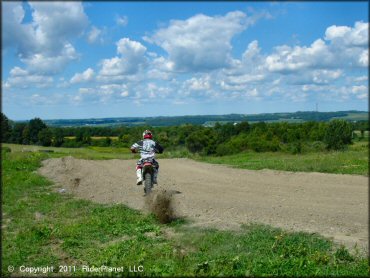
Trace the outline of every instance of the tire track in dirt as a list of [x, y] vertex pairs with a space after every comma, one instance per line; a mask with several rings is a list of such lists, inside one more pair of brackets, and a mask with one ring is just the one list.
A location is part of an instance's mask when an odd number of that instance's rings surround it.
[[[185, 159], [161, 159], [160, 164], [159, 185], [156, 189], [176, 190], [182, 192], [173, 196], [173, 201], [177, 216], [187, 217], [195, 226], [215, 227], [222, 229], [238, 229], [242, 223], [258, 222], [290, 230], [317, 233], [331, 238], [352, 248], [355, 244], [364, 249], [368, 250], [368, 178], [363, 176], [316, 173], [290, 172], [270, 170], [261, 170], [257, 171], [231, 168], [226, 166], [207, 164]], [[142, 186], [136, 186], [135, 166], [136, 160], [86, 160], [64, 157], [62, 158], [45, 160], [39, 172], [55, 182], [57, 186], [62, 188], [78, 197], [101, 203], [123, 203], [135, 209], [144, 210], [145, 206]]]

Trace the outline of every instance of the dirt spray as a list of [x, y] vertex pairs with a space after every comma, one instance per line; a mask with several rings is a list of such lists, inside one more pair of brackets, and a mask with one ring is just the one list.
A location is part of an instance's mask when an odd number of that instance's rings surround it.
[[176, 219], [173, 200], [173, 195], [179, 193], [178, 191], [170, 190], [159, 190], [161, 191], [153, 192], [149, 195], [145, 197], [145, 202], [147, 209], [157, 217], [160, 222], [164, 224], [172, 221]]

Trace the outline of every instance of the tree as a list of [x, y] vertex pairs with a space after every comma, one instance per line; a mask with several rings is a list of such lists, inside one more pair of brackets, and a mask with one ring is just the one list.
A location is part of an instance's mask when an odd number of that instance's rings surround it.
[[83, 134], [83, 138], [82, 140], [83, 144], [90, 145], [91, 145], [92, 140], [91, 137], [90, 133], [87, 131], [86, 130]]
[[24, 133], [25, 137], [26, 141], [27, 141], [31, 144], [37, 144], [39, 141], [38, 135], [40, 131], [47, 128], [46, 124], [39, 118], [33, 118], [28, 124], [28, 126], [29, 132]]
[[351, 143], [352, 137], [352, 128], [351, 124], [344, 120], [339, 119], [335, 119], [335, 120], [330, 121], [326, 130], [324, 141], [327, 145], [327, 149], [337, 150], [341, 149], [346, 145]]
[[186, 146], [190, 152], [197, 153], [203, 152], [205, 154], [211, 154], [216, 152], [216, 139], [217, 135], [213, 129], [207, 128], [206, 129], [200, 130], [193, 133], [188, 136], [186, 140]]
[[108, 137], [105, 137], [103, 144], [103, 146], [107, 147], [111, 146], [112, 140], [111, 138], [107, 136]]
[[63, 145], [64, 141], [64, 137], [63, 130], [60, 128], [55, 128], [53, 131], [53, 136], [52, 145], [56, 147], [59, 147]]
[[243, 132], [247, 133], [250, 129], [250, 126], [248, 122], [246, 121], [242, 121], [244, 122], [238, 123], [235, 127], [235, 128], [238, 134], [239, 133]]
[[11, 127], [9, 121], [9, 120], [2, 112], [1, 114], [1, 142], [9, 142], [11, 133]]
[[10, 138], [10, 142], [13, 143], [18, 144], [22, 144], [23, 142], [23, 132], [25, 128], [28, 125], [25, 123], [15, 123], [11, 132]]
[[49, 128], [45, 128], [41, 130], [40, 131], [38, 134], [38, 144], [41, 144], [43, 146], [51, 146], [52, 141], [52, 137], [53, 135], [50, 129]]
[[30, 145], [30, 129], [28, 124], [23, 128], [22, 133], [22, 144], [28, 145], [29, 143]]

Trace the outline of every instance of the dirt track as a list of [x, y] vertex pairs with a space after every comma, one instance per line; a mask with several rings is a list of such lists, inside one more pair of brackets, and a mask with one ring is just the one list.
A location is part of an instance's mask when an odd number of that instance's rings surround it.
[[[159, 188], [176, 190], [182, 192], [173, 196], [177, 215], [189, 218], [196, 225], [215, 227], [223, 229], [237, 229], [241, 223], [257, 222], [292, 230], [316, 233], [329, 237], [350, 247], [356, 244], [367, 250], [368, 242], [368, 178], [362, 176], [315, 173], [297, 173], [268, 170], [255, 171], [229, 168], [225, 166], [206, 164], [186, 159], [161, 159], [160, 163]], [[134, 170], [135, 160], [109, 160], [101, 161], [83, 160], [66, 157], [65, 158], [45, 160], [43, 167], [39, 170], [41, 174], [55, 181], [57, 185], [80, 198], [88, 199], [101, 203], [124, 203], [133, 208], [144, 209], [143, 186], [135, 186], [136, 178]]]

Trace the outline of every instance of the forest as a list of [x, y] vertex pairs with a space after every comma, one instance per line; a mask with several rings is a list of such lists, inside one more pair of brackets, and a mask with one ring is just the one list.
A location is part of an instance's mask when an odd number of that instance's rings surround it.
[[328, 121], [308, 121], [300, 123], [278, 122], [268, 123], [263, 121], [252, 123], [246, 121], [231, 123], [222, 123], [216, 122], [212, 127], [188, 123], [175, 126], [153, 126], [149, 125], [135, 126], [122, 126], [124, 125], [105, 127], [90, 126], [78, 127], [65, 127], [49, 126], [41, 118], [34, 118], [27, 122], [15, 122], [8, 119], [5, 114], [1, 113], [1, 142], [29, 145], [36, 145], [60, 147], [75, 147], [98, 146], [129, 147], [135, 142], [141, 139], [143, 130], [150, 129], [153, 133], [155, 140], [168, 149], [186, 148], [189, 152], [204, 155], [211, 155], [222, 156], [250, 150], [257, 152], [272, 152], [281, 151], [295, 154], [305, 152], [343, 149], [355, 139], [365, 138], [365, 131], [369, 130], [368, 121], [360, 121], [352, 122], [341, 119], [336, 119]]

